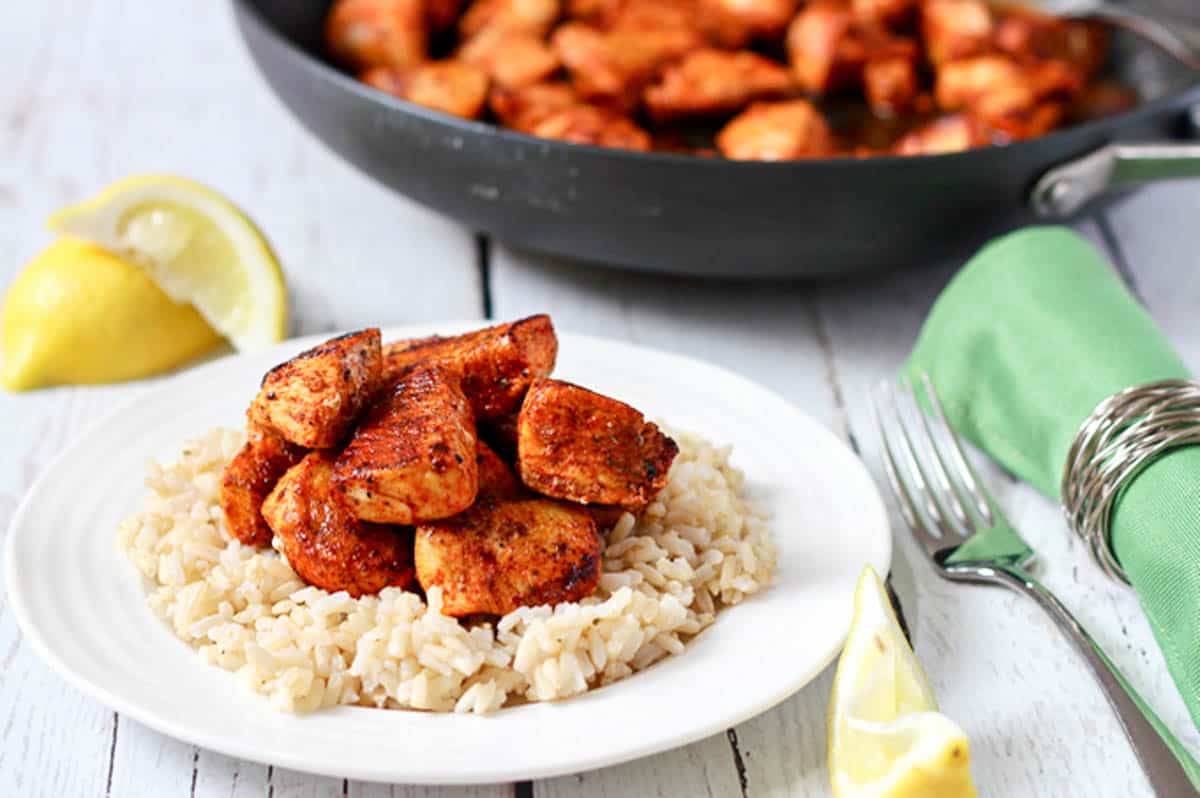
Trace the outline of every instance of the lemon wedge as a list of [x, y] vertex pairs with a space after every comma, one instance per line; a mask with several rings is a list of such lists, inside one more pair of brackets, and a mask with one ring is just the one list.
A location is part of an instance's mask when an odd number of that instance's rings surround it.
[[901, 629], [878, 574], [869, 566], [865, 567], [856, 588], [853, 622], [836, 671], [829, 712], [829, 762], [833, 791], [837, 798], [976, 798], [970, 772], [968, 740], [962, 730], [938, 710], [935, 696]]
[[0, 327], [0, 384], [15, 391], [57, 384], [106, 383], [151, 375], [181, 365], [220, 343], [220, 337], [190, 304], [175, 302], [166, 295], [142, 269], [98, 247], [76, 239], [64, 238], [51, 245], [27, 265], [10, 287], [4, 299]]
[[117, 181], [94, 198], [56, 212], [48, 222], [51, 230], [88, 240], [144, 268], [173, 301], [193, 303], [203, 317], [239, 350], [254, 350], [280, 341], [285, 336], [288, 315], [286, 290], [280, 265], [262, 233], [242, 211], [217, 192], [195, 181], [175, 176], [145, 175]]

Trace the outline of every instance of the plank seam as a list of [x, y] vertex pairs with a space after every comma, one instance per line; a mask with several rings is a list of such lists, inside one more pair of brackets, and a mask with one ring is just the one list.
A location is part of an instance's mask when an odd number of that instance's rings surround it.
[[107, 771], [106, 780], [105, 797], [110, 798], [112, 790], [112, 786], [115, 762], [115, 754], [117, 742], [119, 723], [119, 713], [113, 712], [113, 728], [111, 737], [110, 756]]
[[490, 240], [485, 234], [479, 234], [475, 236], [476, 244], [477, 265], [479, 272], [483, 317], [489, 320], [493, 319], [493, 301], [491, 287], [491, 249]]
[[730, 745], [739, 785], [742, 798], [747, 798], [748, 794], [748, 777], [745, 763], [740, 749], [738, 737], [735, 729], [731, 728], [726, 731], [727, 739]]
[[530, 781], [521, 781], [513, 784], [513, 798], [533, 798], [534, 792], [533, 783]]
[[190, 798], [195, 798], [198, 775], [198, 771], [199, 747], [193, 747], [192, 767], [192, 771], [189, 794]]

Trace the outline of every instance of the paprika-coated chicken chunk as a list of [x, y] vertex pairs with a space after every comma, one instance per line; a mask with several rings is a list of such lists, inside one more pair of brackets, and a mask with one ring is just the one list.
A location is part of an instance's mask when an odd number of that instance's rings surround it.
[[375, 88], [405, 100], [463, 118], [475, 118], [481, 115], [486, 101], [489, 81], [485, 69], [473, 64], [451, 59], [443, 61], [434, 61], [407, 68], [380, 67], [369, 70], [362, 75], [362, 81]]
[[867, 54], [865, 42], [856, 27], [854, 17], [850, 8], [837, 0], [813, 0], [794, 19], [788, 29], [786, 42], [789, 59], [797, 81], [802, 88], [810, 93], [824, 94], [859, 85]]
[[542, 314], [453, 337], [434, 337], [389, 343], [384, 349], [384, 370], [386, 379], [395, 379], [417, 364], [436, 364], [459, 381], [478, 421], [500, 417], [516, 410], [533, 378], [550, 374], [557, 356], [557, 339], [549, 316]]
[[1015, 6], [1007, 9], [1004, 17], [995, 25], [994, 44], [1000, 50], [1023, 62], [1053, 59], [1067, 62], [1085, 76], [1091, 76], [1102, 67], [1106, 59], [1108, 43], [1108, 30], [1096, 21], [1066, 20], [1049, 16]]
[[939, 105], [947, 110], [964, 109], [986, 125], [1009, 137], [1020, 139], [1042, 134], [1057, 125], [1066, 109], [1065, 101], [1075, 96], [1083, 86], [1083, 80], [1077, 70], [1065, 62], [1050, 60], [1022, 65], [1005, 55], [993, 54], [944, 63], [938, 70], [935, 91]]
[[483, 69], [498, 87], [517, 88], [538, 83], [550, 77], [560, 66], [558, 57], [546, 42], [538, 36], [527, 32], [506, 30], [497, 28], [486, 28], [464, 43], [458, 51], [457, 56], [460, 60]]
[[895, 113], [907, 111], [912, 108], [921, 92], [919, 73], [915, 59], [900, 55], [889, 55], [879, 58], [870, 58], [864, 68], [863, 79], [865, 95], [871, 108], [878, 113]]
[[908, 133], [895, 142], [892, 150], [899, 155], [933, 155], [953, 153], [988, 145], [991, 141], [990, 133], [978, 121], [964, 114], [953, 114], [938, 118]]
[[263, 501], [286, 471], [304, 457], [305, 450], [286, 441], [272, 430], [250, 422], [247, 432], [247, 442], [224, 468], [219, 493], [219, 499], [229, 533], [244, 544], [259, 547], [269, 547], [272, 533], [261, 513]]
[[273, 368], [264, 376], [260, 390], [247, 413], [252, 422], [272, 428], [289, 442], [308, 448], [326, 448], [335, 446], [342, 442], [357, 418], [381, 385], [381, 350], [379, 329], [372, 328], [333, 339]]
[[582, 100], [622, 112], [629, 112], [637, 106], [644, 85], [653, 78], [657, 69], [664, 64], [702, 46], [704, 41], [698, 32], [690, 28], [620, 28], [604, 31], [579, 23], [568, 23], [556, 29], [551, 39], [552, 45], [571, 77], [572, 85]]
[[535, 124], [529, 132], [533, 135], [543, 138], [621, 149], [644, 151], [650, 149], [652, 138], [627, 117], [610, 110], [591, 105], [581, 104], [549, 113]]
[[[782, 36], [797, 11], [797, 0], [699, 0], [699, 14], [715, 33], [714, 37], [717, 42], [733, 46], [741, 46], [749, 39], [774, 39]], [[722, 29], [730, 32], [723, 43], [719, 36]]]
[[520, 411], [518, 426], [518, 472], [523, 484], [541, 494], [578, 503], [616, 505], [639, 508], [652, 499], [665, 484], [671, 464], [678, 452], [678, 446], [637, 410], [622, 402], [563, 381], [541, 378], [533, 383]]
[[994, 18], [986, 0], [924, 0], [921, 7], [921, 30], [929, 60], [935, 65], [949, 61], [981, 54], [991, 49], [994, 30]]
[[576, 601], [593, 594], [599, 582], [602, 562], [602, 541], [592, 516], [584, 509], [542, 499], [507, 502], [484, 500], [458, 517], [419, 526], [416, 531], [414, 557], [418, 581], [427, 592], [436, 586], [443, 591], [443, 613], [456, 617], [477, 614], [504, 615], [520, 607]]
[[827, 122], [818, 110], [807, 100], [756, 103], [729, 122], [719, 133], [716, 140], [720, 151], [728, 158], [738, 160], [789, 160], [832, 156], [835, 152], [835, 142]]
[[498, 30], [527, 32], [539, 36], [546, 35], [559, 16], [560, 10], [559, 0], [475, 0], [459, 20], [459, 32], [465, 38], [470, 38], [486, 28]]
[[280, 549], [296, 573], [308, 583], [331, 592], [344, 590], [356, 597], [376, 593], [386, 587], [408, 587], [413, 582], [412, 531], [359, 521], [340, 501], [332, 485], [333, 461], [331, 453], [318, 451], [310, 453], [282, 477], [264, 503], [263, 516], [278, 539]]
[[862, 25], [875, 28], [887, 28], [904, 27], [915, 16], [920, 0], [852, 0], [852, 7], [857, 21]]
[[492, 112], [504, 126], [529, 134], [544, 119], [555, 112], [578, 104], [579, 100], [570, 84], [559, 81], [551, 81], [510, 89], [495, 86], [489, 94], [488, 103]]
[[511, 467], [480, 438], [476, 445], [476, 468], [478, 475], [477, 501], [488, 499], [506, 500], [518, 498], [523, 494], [524, 490]]
[[664, 69], [658, 82], [648, 87], [645, 92], [645, 106], [654, 119], [664, 121], [692, 116], [720, 115], [730, 113], [755, 100], [784, 97], [795, 89], [795, 84], [787, 68], [763, 56], [750, 52], [730, 52], [712, 49], [695, 50]]
[[471, 506], [477, 494], [476, 441], [473, 414], [455, 376], [435, 365], [421, 365], [400, 377], [368, 412], [337, 459], [332, 483], [345, 505], [359, 519], [381, 523], [408, 524], [451, 516]]
[[427, 33], [424, 0], [336, 0], [327, 18], [325, 30], [326, 46], [333, 57], [355, 71], [360, 71], [379, 66], [408, 67], [417, 65], [427, 57]]

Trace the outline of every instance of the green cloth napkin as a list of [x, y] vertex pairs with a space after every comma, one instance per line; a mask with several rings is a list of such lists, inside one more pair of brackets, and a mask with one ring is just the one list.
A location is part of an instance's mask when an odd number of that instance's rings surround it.
[[[1067, 228], [1035, 227], [1015, 232], [986, 246], [954, 278], [936, 302], [922, 330], [907, 368], [911, 374], [928, 371], [943, 401], [952, 426], [1016, 474], [1056, 501], [1067, 451], [1082, 422], [1104, 398], [1124, 388], [1149, 381], [1192, 376], [1153, 321], [1091, 244]], [[1140, 600], [1172, 676], [1195, 722], [1200, 726], [1200, 514], [1200, 446], [1169, 451], [1134, 478], [1115, 506], [1111, 529], [1114, 550]]]

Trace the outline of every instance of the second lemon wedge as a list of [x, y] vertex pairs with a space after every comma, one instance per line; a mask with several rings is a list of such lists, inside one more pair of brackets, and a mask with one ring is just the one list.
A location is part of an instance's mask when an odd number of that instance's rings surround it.
[[280, 265], [262, 233], [245, 214], [221, 194], [195, 181], [175, 176], [147, 175], [128, 178], [114, 183], [93, 199], [62, 209], [52, 216], [48, 224], [53, 231], [85, 239], [141, 266], [174, 301], [193, 304], [202, 316], [239, 350], [254, 350], [282, 340], [287, 327], [287, 295]]
[[829, 764], [834, 794], [839, 798], [976, 798], [970, 772], [969, 742], [960, 728], [939, 712], [934, 694], [901, 629], [878, 574], [868, 565], [858, 581], [852, 626], [836, 672], [829, 713]]

